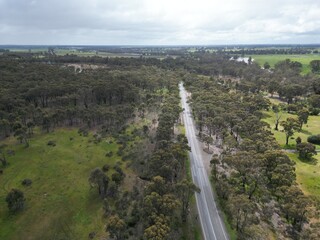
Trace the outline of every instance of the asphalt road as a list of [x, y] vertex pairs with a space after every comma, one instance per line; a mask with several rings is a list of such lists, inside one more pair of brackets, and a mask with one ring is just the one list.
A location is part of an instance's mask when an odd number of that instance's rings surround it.
[[187, 98], [186, 91], [182, 84], [179, 85], [182, 106], [184, 109], [183, 115], [183, 119], [189, 144], [191, 148], [191, 152], [189, 154], [191, 162], [191, 167], [193, 182], [201, 189], [201, 193], [196, 193], [196, 201], [203, 234], [205, 240], [225, 240], [229, 239], [227, 232], [226, 232], [224, 224], [219, 214], [209, 180], [207, 172], [204, 166], [203, 159], [203, 152], [201, 143], [198, 140], [196, 136], [196, 131], [190, 108], [187, 102]]

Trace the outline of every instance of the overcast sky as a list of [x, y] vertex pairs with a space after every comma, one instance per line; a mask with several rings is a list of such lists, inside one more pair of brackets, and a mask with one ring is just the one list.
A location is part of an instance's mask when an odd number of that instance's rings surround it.
[[0, 44], [61, 44], [124, 45], [177, 45], [206, 44], [271, 43], [320, 43], [320, 0], [0, 0]]

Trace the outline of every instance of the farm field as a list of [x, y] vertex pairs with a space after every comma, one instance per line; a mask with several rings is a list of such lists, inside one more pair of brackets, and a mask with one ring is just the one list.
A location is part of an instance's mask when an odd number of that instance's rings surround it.
[[272, 68], [273, 68], [276, 63], [283, 60], [288, 59], [302, 63], [302, 74], [307, 74], [311, 72], [311, 67], [310, 69], [309, 63], [313, 60], [319, 60], [320, 58], [320, 54], [308, 54], [302, 55], [303, 54], [299, 55], [252, 55], [252, 57], [259, 65], [263, 66], [264, 63], [267, 62], [269, 63]]
[[[121, 159], [117, 155], [118, 145], [110, 139], [95, 144], [91, 133], [86, 137], [79, 135], [76, 129], [69, 130], [61, 129], [48, 134], [38, 134], [30, 140], [30, 148], [25, 148], [22, 144], [18, 144], [16, 139], [10, 138], [5, 141], [9, 149], [14, 150], [15, 155], [7, 157], [9, 164], [0, 177], [0, 222], [0, 239], [48, 239], [54, 237], [54, 239], [82, 239], [87, 238], [88, 234], [93, 231], [102, 237], [106, 234], [104, 229], [105, 221], [103, 217], [102, 201], [98, 196], [96, 189], [90, 189], [88, 179], [91, 170], [97, 167], [101, 167], [105, 164], [110, 164], [111, 168], [107, 175], [113, 174], [112, 167]], [[26, 206], [23, 212], [16, 215], [10, 215], [5, 200], [6, 193], [13, 188], [17, 188], [24, 192], [26, 200]], [[29, 186], [22, 186], [21, 181], [27, 178], [31, 179], [33, 183]], [[56, 146], [47, 146], [49, 140], [56, 142]], [[112, 151], [114, 155], [106, 158], [106, 153]]]
[[63, 56], [67, 54], [72, 54], [83, 57], [99, 56], [100, 57], [127, 57], [125, 58], [136, 57], [134, 58], [140, 57], [140, 54], [121, 53], [113, 53], [105, 52], [87, 51], [83, 51], [68, 49], [56, 49], [55, 52], [58, 55]]

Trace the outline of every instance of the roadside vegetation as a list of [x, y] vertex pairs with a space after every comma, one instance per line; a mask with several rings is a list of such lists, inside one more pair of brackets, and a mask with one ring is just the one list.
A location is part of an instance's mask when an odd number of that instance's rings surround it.
[[[211, 62], [211, 78], [202, 77], [192, 74], [185, 79], [185, 83], [192, 95], [193, 113], [197, 121], [199, 136], [205, 144], [219, 150], [213, 157], [211, 163], [213, 177], [216, 189], [231, 225], [236, 230], [238, 239], [261, 239], [280, 238], [284, 236], [294, 239], [319, 239], [319, 212], [317, 199], [308, 194], [304, 189], [312, 190], [314, 196], [318, 192], [310, 189], [317, 188], [317, 178], [310, 182], [310, 178], [319, 175], [316, 169], [308, 173], [309, 177], [305, 178], [305, 189], [301, 183], [301, 177], [304, 170], [302, 164], [295, 164], [296, 161], [313, 162], [316, 147], [306, 141], [309, 135], [317, 134], [318, 118], [318, 103], [317, 99], [319, 79], [315, 76], [300, 77], [301, 64], [288, 60], [277, 63], [273, 74], [260, 68], [256, 64], [232, 63], [233, 68], [213, 54], [211, 60], [208, 55], [203, 57], [207, 63]], [[281, 147], [269, 129], [269, 124], [261, 120], [265, 117], [269, 122], [268, 116], [271, 112], [274, 119], [282, 113], [284, 118], [278, 119], [278, 135], [277, 139], [281, 139]], [[285, 146], [290, 149], [289, 143], [295, 151], [293, 160], [281, 148]], [[282, 104], [281, 109], [276, 109], [265, 95], [264, 91], [269, 92], [272, 102], [278, 102]], [[200, 73], [207, 76], [205, 65], [193, 67]], [[300, 132], [306, 134], [296, 141], [292, 136], [298, 136]], [[220, 72], [228, 73], [229, 77], [221, 77]], [[273, 119], [272, 127], [276, 127]], [[276, 95], [279, 100], [273, 100]], [[209, 143], [208, 138], [214, 139]]]

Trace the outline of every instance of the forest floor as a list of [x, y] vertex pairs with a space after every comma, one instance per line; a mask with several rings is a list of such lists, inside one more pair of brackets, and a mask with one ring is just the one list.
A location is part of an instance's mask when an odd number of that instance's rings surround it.
[[[134, 175], [117, 154], [119, 146], [113, 138], [104, 139], [98, 143], [94, 143], [93, 133], [89, 132], [88, 136], [80, 136], [77, 129], [58, 129], [53, 132], [47, 133], [36, 132], [30, 140], [30, 146], [26, 149], [23, 144], [19, 144], [16, 139], [12, 137], [2, 141], [8, 145], [7, 149], [13, 150], [16, 154], [7, 157], [8, 165], [0, 176], [0, 239], [26, 239], [87, 239], [90, 232], [96, 232], [98, 237], [106, 237], [105, 226], [105, 219], [103, 219], [103, 205], [96, 189], [90, 189], [88, 178], [91, 170], [97, 167], [101, 168], [104, 164], [110, 164], [110, 169], [106, 175], [110, 175], [115, 171], [111, 168], [118, 162], [126, 174], [125, 187], [127, 182], [133, 182]], [[14, 216], [9, 213], [5, 199], [7, 194], [13, 187], [23, 191], [26, 199], [25, 209]], [[22, 186], [21, 181], [27, 178], [32, 179], [32, 185], [28, 187]], [[48, 141], [54, 141], [56, 146], [47, 146]], [[114, 153], [110, 158], [105, 155], [110, 152]]]
[[[307, 161], [299, 159], [298, 154], [294, 152], [288, 152], [287, 150], [287, 155], [296, 163], [295, 167], [296, 169], [297, 181], [302, 190], [307, 194], [320, 201], [320, 154], [315, 155], [311, 161]], [[271, 111], [263, 111], [264, 116], [263, 121], [267, 122], [270, 126], [270, 129], [274, 136], [277, 141], [283, 149], [295, 149], [296, 144], [295, 140], [299, 135], [304, 143], [307, 141], [308, 136], [318, 134], [320, 134], [320, 116], [309, 116], [308, 123], [304, 125], [301, 132], [295, 132], [293, 137], [290, 138], [288, 147], [285, 144], [285, 134], [282, 130], [282, 126], [279, 126], [279, 131], [274, 130], [275, 126], [275, 114]], [[285, 121], [289, 117], [297, 118], [297, 115], [290, 114], [286, 112], [283, 112], [280, 121]], [[316, 144], [316, 149], [319, 150], [320, 146]]]

